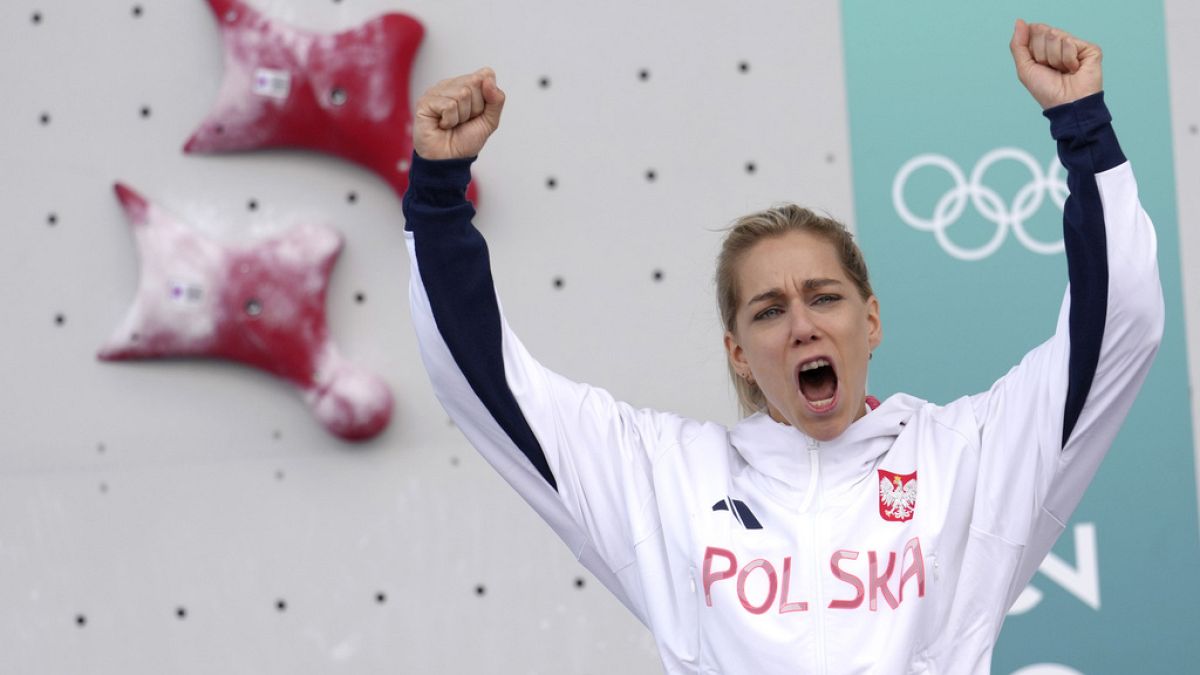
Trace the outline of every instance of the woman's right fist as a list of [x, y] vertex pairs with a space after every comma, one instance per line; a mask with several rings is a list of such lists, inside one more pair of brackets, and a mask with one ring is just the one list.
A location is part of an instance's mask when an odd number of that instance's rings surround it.
[[413, 142], [416, 153], [423, 158], [433, 160], [464, 158], [477, 156], [489, 137], [498, 127], [506, 95], [496, 85], [495, 74], [490, 68], [483, 68], [473, 73], [441, 81], [425, 92], [417, 102], [413, 130]]

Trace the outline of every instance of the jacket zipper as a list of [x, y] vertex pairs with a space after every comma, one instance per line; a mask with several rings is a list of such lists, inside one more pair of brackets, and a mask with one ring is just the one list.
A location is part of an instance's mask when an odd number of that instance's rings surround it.
[[810, 521], [811, 541], [809, 556], [812, 563], [812, 575], [814, 590], [814, 603], [812, 607], [817, 628], [818, 672], [824, 675], [827, 671], [822, 585], [820, 579], [819, 519], [822, 505], [820, 483], [819, 441], [810, 437], [807, 442], [810, 461], [810, 482], [804, 505]]

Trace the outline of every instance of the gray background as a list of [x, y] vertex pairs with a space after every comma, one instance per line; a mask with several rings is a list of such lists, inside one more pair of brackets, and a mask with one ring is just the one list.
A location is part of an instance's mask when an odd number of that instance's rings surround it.
[[[0, 74], [5, 102], [0, 109], [0, 191], [10, 239], [0, 250], [0, 305], [5, 309], [0, 438], [0, 673], [646, 673], [661, 672], [651, 639], [462, 440], [433, 398], [418, 359], [406, 301], [407, 269], [399, 201], [375, 175], [340, 160], [301, 151], [190, 158], [179, 149], [213, 104], [222, 74], [221, 41], [207, 5], [199, 0], [92, 3], [38, 0], [0, 5]], [[322, 33], [349, 28], [384, 11], [410, 12], [427, 27], [410, 82], [413, 97], [441, 78], [490, 64], [509, 96], [503, 126], [474, 167], [481, 193], [478, 223], [490, 240], [497, 282], [511, 322], [533, 352], [561, 373], [606, 387], [633, 403], [732, 424], [737, 412], [726, 378], [710, 275], [722, 225], [745, 212], [787, 199], [823, 209], [853, 224], [839, 13], [835, 2], [502, 3], [278, 0], [253, 4], [274, 18]], [[99, 363], [93, 354], [125, 314], [137, 284], [137, 252], [110, 186], [124, 181], [195, 228], [225, 241], [241, 242], [313, 221], [335, 226], [347, 240], [327, 298], [331, 332], [346, 356], [382, 374], [397, 396], [393, 425], [375, 441], [351, 446], [326, 434], [288, 384], [247, 368], [215, 362]], [[1200, 77], [1200, 7], [1174, 0], [1165, 2], [1189, 347], [1200, 345], [1200, 239], [1188, 224], [1200, 221]]]

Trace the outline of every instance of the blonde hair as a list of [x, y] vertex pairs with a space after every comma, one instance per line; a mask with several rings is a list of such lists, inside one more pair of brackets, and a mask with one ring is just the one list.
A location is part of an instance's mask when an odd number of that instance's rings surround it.
[[[766, 210], [746, 215], [736, 220], [729, 228], [717, 260], [716, 281], [718, 306], [725, 329], [736, 335], [736, 317], [740, 291], [737, 285], [737, 269], [745, 254], [760, 241], [794, 232], [810, 233], [827, 241], [834, 247], [842, 267], [864, 300], [870, 299], [873, 293], [865, 260], [852, 235], [842, 223], [794, 204], [781, 204]], [[747, 415], [766, 409], [766, 399], [758, 385], [739, 376], [731, 362], [728, 362], [729, 373], [737, 393], [742, 414]]]

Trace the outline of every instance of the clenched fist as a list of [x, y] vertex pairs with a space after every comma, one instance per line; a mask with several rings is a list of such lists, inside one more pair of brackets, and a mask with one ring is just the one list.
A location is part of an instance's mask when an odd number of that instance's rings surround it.
[[495, 74], [490, 68], [483, 68], [473, 73], [441, 81], [425, 92], [417, 102], [413, 131], [413, 142], [416, 153], [423, 158], [434, 160], [474, 157], [478, 154], [490, 136], [498, 127], [506, 95], [496, 85]]
[[1043, 24], [1027, 24], [1019, 18], [1015, 25], [1010, 47], [1019, 79], [1044, 109], [1071, 102], [1102, 90], [1101, 51], [1099, 46], [1079, 39], [1059, 29]]

